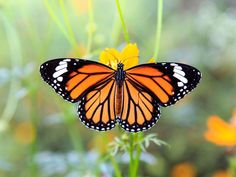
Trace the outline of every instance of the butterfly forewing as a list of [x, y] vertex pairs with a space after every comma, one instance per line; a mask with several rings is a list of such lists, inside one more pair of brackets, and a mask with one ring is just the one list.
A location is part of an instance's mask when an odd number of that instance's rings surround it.
[[188, 93], [196, 87], [200, 80], [201, 74], [199, 70], [191, 66], [179, 63], [153, 63], [147, 64], [139, 65], [129, 69], [126, 71], [127, 77], [134, 82], [138, 84], [150, 93], [157, 101], [159, 105], [164, 106], [168, 106], [173, 104], [182, 98]]
[[60, 95], [65, 99], [71, 102], [78, 102], [83, 95], [87, 92], [93, 87], [97, 85], [105, 79], [111, 78], [114, 72], [113, 70], [105, 65], [95, 62], [87, 60], [80, 59], [64, 58], [59, 59], [55, 59], [48, 61], [44, 63], [40, 66], [40, 71], [41, 75], [45, 82], [46, 82]]

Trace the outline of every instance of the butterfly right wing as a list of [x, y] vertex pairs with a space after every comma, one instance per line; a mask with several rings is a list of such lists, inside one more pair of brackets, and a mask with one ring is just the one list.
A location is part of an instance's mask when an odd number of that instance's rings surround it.
[[124, 80], [123, 89], [122, 107], [120, 116], [118, 120], [121, 127], [125, 130], [131, 132], [137, 132], [146, 130], [154, 126], [157, 122], [160, 117], [160, 107], [158, 104], [157, 100], [156, 100], [150, 95], [149, 91], [140, 86], [136, 83], [129, 79]]
[[73, 103], [79, 101], [82, 96], [92, 88], [98, 85], [106, 79], [112, 78], [114, 74], [114, 70], [107, 66], [97, 62], [87, 60], [70, 58], [62, 58], [58, 59], [54, 59], [43, 63], [40, 67], [40, 72], [42, 77], [44, 81], [50, 85], [54, 90], [66, 100]]
[[199, 82], [201, 78], [201, 74], [199, 70], [189, 65], [184, 64], [180, 63], [167, 62], [165, 63], [151, 63], [139, 65], [126, 70], [126, 75], [129, 80], [131, 80], [147, 90], [148, 90], [151, 95], [157, 100], [160, 106], [169, 106], [174, 104], [195, 88]]

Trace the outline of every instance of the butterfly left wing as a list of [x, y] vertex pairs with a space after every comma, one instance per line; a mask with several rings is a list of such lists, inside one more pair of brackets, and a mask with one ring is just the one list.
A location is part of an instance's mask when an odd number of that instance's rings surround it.
[[159, 105], [164, 106], [168, 106], [173, 104], [182, 98], [188, 93], [196, 87], [200, 80], [201, 74], [199, 70], [191, 66], [185, 64], [177, 63], [150, 63], [136, 66], [126, 70], [126, 77], [144, 89], [148, 91], [148, 93], [152, 95], [152, 97], [156, 99]]
[[114, 73], [113, 69], [107, 66], [97, 62], [87, 60], [71, 58], [58, 58], [60, 59], [55, 59], [48, 61], [44, 63], [40, 66], [40, 72], [42, 77], [44, 81], [50, 85], [55, 91], [65, 99], [73, 103], [78, 102], [83, 95], [88, 92], [91, 88], [95, 87], [100, 84], [104, 81], [108, 80], [113, 77]]

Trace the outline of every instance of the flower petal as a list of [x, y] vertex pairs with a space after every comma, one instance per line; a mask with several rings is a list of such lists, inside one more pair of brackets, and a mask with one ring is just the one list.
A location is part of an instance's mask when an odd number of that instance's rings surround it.
[[124, 64], [124, 69], [128, 69], [129, 68], [137, 65], [138, 64], [139, 52], [138, 48], [136, 44], [127, 44], [125, 48], [122, 50], [121, 55], [120, 61]]
[[120, 52], [113, 48], [107, 48], [101, 52], [99, 59], [100, 62], [113, 68], [114, 69], [118, 68], [117, 67], [118, 62], [119, 63], [121, 56]]
[[207, 123], [208, 127], [208, 129], [205, 133], [204, 136], [206, 140], [211, 142], [217, 145], [226, 146], [235, 146], [236, 144], [236, 129], [232, 126], [217, 116], [210, 116]]

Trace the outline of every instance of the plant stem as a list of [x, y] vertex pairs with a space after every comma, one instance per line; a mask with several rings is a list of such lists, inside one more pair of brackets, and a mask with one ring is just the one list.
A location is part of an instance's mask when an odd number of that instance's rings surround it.
[[123, 16], [122, 11], [121, 9], [119, 0], [116, 0], [116, 4], [119, 14], [123, 29], [125, 41], [128, 43], [130, 43], [130, 39], [126, 26]]
[[110, 155], [110, 157], [112, 164], [114, 168], [115, 174], [116, 177], [122, 177], [119, 167], [114, 157], [115, 156]]
[[131, 177], [135, 177], [134, 174], [134, 157], [133, 159], [134, 153], [134, 135], [135, 134], [131, 133], [129, 135], [129, 144], [130, 142], [129, 153], [130, 160], [129, 169], [129, 176]]
[[236, 156], [235, 155], [229, 159], [230, 169], [229, 168], [230, 171], [232, 176], [236, 176]]
[[[138, 169], [140, 160], [140, 156], [142, 151], [141, 152], [141, 148], [138, 144], [136, 150], [136, 156], [134, 164], [134, 176], [137, 176]], [[141, 132], [137, 134], [137, 141], [135, 142], [139, 142], [143, 137], [143, 132]]]
[[77, 48], [76, 36], [75, 35], [74, 31], [73, 31], [71, 23], [70, 23], [67, 11], [66, 12], [65, 7], [64, 0], [60, 0], [59, 2], [62, 13], [66, 26], [68, 33], [69, 40], [75, 49]]
[[20, 88], [20, 83], [19, 78], [16, 77], [15, 71], [16, 67], [21, 67], [22, 65], [22, 53], [19, 36], [16, 31], [14, 26], [10, 23], [10, 21], [6, 16], [1, 13], [0, 14], [1, 19], [3, 22], [3, 26], [5, 30], [6, 34], [7, 42], [8, 40], [10, 58], [11, 66], [11, 76], [9, 92], [6, 101], [5, 107], [2, 112], [0, 118], [1, 116], [0, 123], [0, 131], [2, 131], [6, 129], [10, 120], [12, 119], [17, 108], [19, 99], [17, 97], [16, 99], [16, 94]]
[[153, 58], [156, 59], [158, 57], [160, 48], [160, 41], [162, 28], [162, 24], [163, 8], [163, 0], [156, 0], [158, 1], [157, 6], [157, 20], [156, 35], [156, 42]]
[[[51, 17], [56, 24], [64, 35], [71, 45], [71, 46], [75, 48], [77, 47], [77, 43], [74, 37], [70, 35], [67, 34], [67, 32], [60, 21], [57, 17], [51, 6], [48, 1], [49, 0], [44, 0], [44, 3]], [[63, 12], [64, 19], [67, 19], [65, 12]], [[64, 5], [64, 3], [61, 3], [61, 5]], [[69, 23], [68, 20], [66, 23], [70, 24]], [[64, 7], [61, 8], [64, 9]]]
[[92, 40], [94, 29], [94, 22], [93, 7], [93, 0], [88, 0], [89, 16], [89, 23], [88, 36], [87, 51], [87, 55], [90, 53], [92, 44]]
[[62, 113], [63, 113], [64, 122], [67, 127], [69, 135], [71, 141], [75, 151], [79, 152], [83, 152], [84, 148], [82, 145], [81, 138], [77, 125], [77, 121], [78, 120], [74, 119], [74, 115], [72, 114], [71, 113], [66, 104], [59, 105], [63, 111]]

